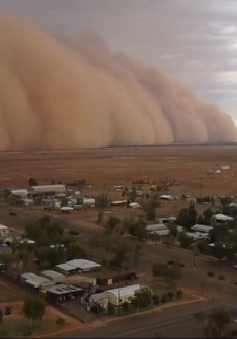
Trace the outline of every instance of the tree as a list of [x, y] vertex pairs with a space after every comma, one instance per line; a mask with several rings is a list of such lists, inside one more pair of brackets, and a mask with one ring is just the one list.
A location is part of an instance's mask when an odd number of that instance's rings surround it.
[[37, 320], [40, 321], [41, 321], [45, 313], [45, 306], [46, 306], [44, 301], [40, 296], [36, 295], [32, 295], [28, 294], [25, 299], [24, 304], [22, 310], [26, 318], [30, 319], [30, 328], [32, 328], [33, 321]]
[[144, 239], [148, 237], [147, 232], [145, 228], [146, 226], [146, 222], [141, 218], [134, 224], [131, 223], [131, 224], [129, 228], [129, 234], [134, 235], [132, 236], [137, 236], [139, 241], [140, 241]]
[[104, 194], [102, 195], [98, 195], [100, 196], [96, 197], [95, 202], [95, 207], [101, 209], [106, 208], [110, 205], [110, 201], [107, 196], [108, 195], [104, 195]]
[[67, 198], [65, 197], [63, 197], [61, 203], [61, 207], [67, 207], [68, 206], [68, 202], [69, 202]]
[[140, 244], [138, 244], [134, 247], [133, 251], [132, 260], [133, 258], [133, 263], [136, 269], [137, 278], [138, 276], [139, 278], [139, 273], [140, 261], [142, 254], [141, 252], [142, 248]]
[[178, 214], [177, 219], [176, 221], [178, 225], [183, 226], [187, 228], [190, 228], [192, 226], [191, 223], [189, 211], [187, 208], [183, 208], [185, 209], [181, 209]]
[[98, 212], [98, 216], [97, 223], [100, 224], [101, 224], [104, 218], [104, 212], [101, 208]]
[[144, 287], [135, 293], [135, 296], [133, 300], [133, 305], [137, 308], [137, 312], [141, 307], [146, 307], [150, 305], [152, 300], [152, 290], [148, 287]]
[[38, 179], [37, 181], [36, 177], [31, 176], [30, 178], [29, 176], [28, 182], [29, 186], [38, 186]]
[[211, 208], [207, 208], [209, 209], [206, 209], [203, 213], [205, 219], [208, 224], [210, 224], [214, 213]]
[[159, 205], [159, 203], [157, 199], [158, 198], [153, 197], [147, 202], [146, 209], [146, 219], [149, 221], [156, 221], [156, 209]]
[[86, 258], [86, 253], [85, 249], [84, 249], [79, 241], [75, 241], [77, 242], [73, 242], [69, 243], [67, 247], [66, 246], [67, 252], [67, 259], [70, 260], [77, 258], [79, 259], [84, 258]]
[[62, 328], [65, 326], [66, 322], [64, 318], [60, 317], [56, 320], [56, 324], [59, 328], [59, 332], [61, 332]]
[[131, 227], [135, 227], [133, 226], [137, 223], [136, 222], [132, 216], [128, 217], [127, 217], [123, 219], [122, 226], [122, 230], [124, 233], [128, 233]]
[[224, 207], [232, 202], [232, 199], [230, 197], [226, 196], [227, 197], [224, 197], [220, 199], [220, 204], [221, 202], [222, 207]]
[[229, 314], [223, 307], [212, 308], [211, 312], [198, 312], [195, 316], [197, 320], [198, 321], [204, 323], [204, 332], [205, 338], [221, 338], [227, 326], [230, 322], [231, 319]]
[[130, 257], [129, 255], [131, 252], [131, 246], [127, 243], [123, 241], [119, 240], [112, 249], [114, 256], [111, 262], [112, 265], [119, 268], [123, 268], [121, 267], [127, 268], [129, 265], [129, 261]]
[[111, 232], [113, 231], [116, 226], [120, 223], [120, 219], [112, 215], [108, 218], [108, 219], [105, 226], [105, 229]]
[[93, 256], [95, 247], [99, 245], [99, 241], [98, 236], [94, 235], [95, 236], [91, 236], [88, 240], [88, 244], [91, 256]]

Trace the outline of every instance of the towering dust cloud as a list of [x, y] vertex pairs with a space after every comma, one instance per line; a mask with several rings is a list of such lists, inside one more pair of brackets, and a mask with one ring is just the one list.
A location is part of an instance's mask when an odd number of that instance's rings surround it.
[[98, 147], [108, 145], [150, 144], [174, 142], [196, 142], [237, 140], [237, 130], [231, 118], [222, 112], [214, 105], [203, 102], [188, 90], [171, 81], [157, 69], [149, 67], [122, 54], [111, 54], [105, 41], [91, 33], [85, 33], [72, 40], [53, 37], [33, 27], [22, 19], [14, 16], [4, 15], [0, 20], [0, 150], [49, 149], [69, 149]]

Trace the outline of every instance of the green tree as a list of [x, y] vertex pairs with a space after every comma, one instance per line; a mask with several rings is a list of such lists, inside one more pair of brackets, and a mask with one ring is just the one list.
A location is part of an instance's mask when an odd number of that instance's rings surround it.
[[130, 234], [139, 238], [137, 239], [140, 241], [147, 238], [148, 236], [147, 232], [145, 228], [146, 227], [146, 223], [141, 217], [135, 224], [131, 224], [129, 228], [129, 234]]
[[22, 310], [26, 318], [30, 319], [30, 328], [32, 328], [33, 321], [41, 321], [45, 313], [45, 306], [46, 306], [44, 301], [40, 296], [36, 295], [32, 295], [28, 294], [25, 299], [24, 304]]
[[224, 207], [232, 202], [232, 199], [230, 197], [226, 196], [227, 197], [224, 197], [220, 199], [220, 204], [221, 202], [222, 207]]
[[9, 189], [3, 189], [2, 192], [3, 198], [6, 200], [8, 200], [9, 196], [10, 198], [11, 192]]
[[98, 216], [97, 223], [100, 224], [101, 224], [104, 218], [104, 212], [101, 208], [98, 212]]
[[110, 232], [112, 232], [115, 228], [120, 222], [120, 219], [112, 215], [108, 218], [108, 219], [105, 225], [105, 229]]
[[31, 176], [30, 178], [29, 176], [28, 182], [29, 186], [38, 186], [38, 179], [37, 181], [36, 177]]
[[64, 318], [60, 317], [56, 320], [56, 324], [59, 328], [59, 332], [61, 332], [62, 328], [65, 326], [66, 322]]
[[85, 250], [79, 241], [75, 241], [77, 242], [73, 242], [69, 243], [67, 247], [66, 246], [67, 252], [67, 259], [70, 260], [77, 258], [78, 259], [86, 258], [86, 252]]
[[134, 267], [135, 265], [137, 277], [139, 277], [140, 267], [140, 262], [142, 254], [141, 249], [142, 251], [142, 246], [139, 244], [135, 245], [135, 246], [133, 250], [132, 257]]
[[68, 206], [68, 202], [69, 202], [68, 198], [64, 197], [63, 196], [61, 203], [61, 207], [67, 207]]
[[148, 287], [144, 287], [135, 293], [135, 296], [133, 300], [133, 305], [136, 306], [137, 310], [138, 312], [140, 308], [149, 306], [151, 304], [152, 300], [152, 290]]
[[214, 213], [211, 208], [207, 208], [209, 209], [206, 209], [203, 213], [205, 219], [208, 224], [210, 224]]
[[132, 216], [129, 217], [127, 217], [123, 219], [122, 226], [122, 230], [124, 233], [128, 233], [131, 226], [132, 228], [136, 223], [136, 222]]
[[211, 312], [200, 312], [195, 315], [196, 319], [200, 322], [204, 323], [204, 334], [205, 338], [222, 338], [222, 336], [231, 319], [229, 313], [222, 307], [212, 308]]
[[189, 211], [187, 208], [183, 208], [185, 209], [181, 209], [178, 214], [176, 221], [178, 225], [186, 227], [188, 229], [192, 226], [191, 223], [191, 221]]
[[157, 198], [152, 197], [147, 203], [146, 208], [146, 219], [149, 221], [154, 221], [155, 223], [156, 219], [156, 209], [159, 205], [159, 200], [158, 202]]

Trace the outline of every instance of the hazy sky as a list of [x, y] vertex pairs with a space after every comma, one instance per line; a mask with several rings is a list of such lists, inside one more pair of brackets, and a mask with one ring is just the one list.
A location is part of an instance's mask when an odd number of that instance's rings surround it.
[[0, 0], [0, 10], [13, 10], [19, 12], [37, 24], [53, 32], [76, 33], [85, 28], [92, 28], [107, 38], [113, 50], [124, 50], [136, 57], [144, 60], [149, 64], [155, 65], [174, 78], [194, 89], [202, 97], [217, 104], [228, 113], [237, 119], [237, 14], [237, 0], [91, 0]]

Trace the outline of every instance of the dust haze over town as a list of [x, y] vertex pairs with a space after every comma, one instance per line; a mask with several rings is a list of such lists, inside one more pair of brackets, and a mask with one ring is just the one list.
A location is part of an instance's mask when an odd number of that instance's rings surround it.
[[177, 142], [201, 142], [232, 141], [237, 139], [237, 131], [233, 119], [214, 104], [206, 102], [184, 86], [173, 81], [157, 68], [136, 59], [123, 52], [112, 53], [106, 39], [92, 30], [85, 30], [72, 37], [61, 34], [54, 35], [37, 27], [20, 15], [7, 12], [0, 15], [0, 150], [61, 149], [94, 148], [115, 145], [141, 145]]

